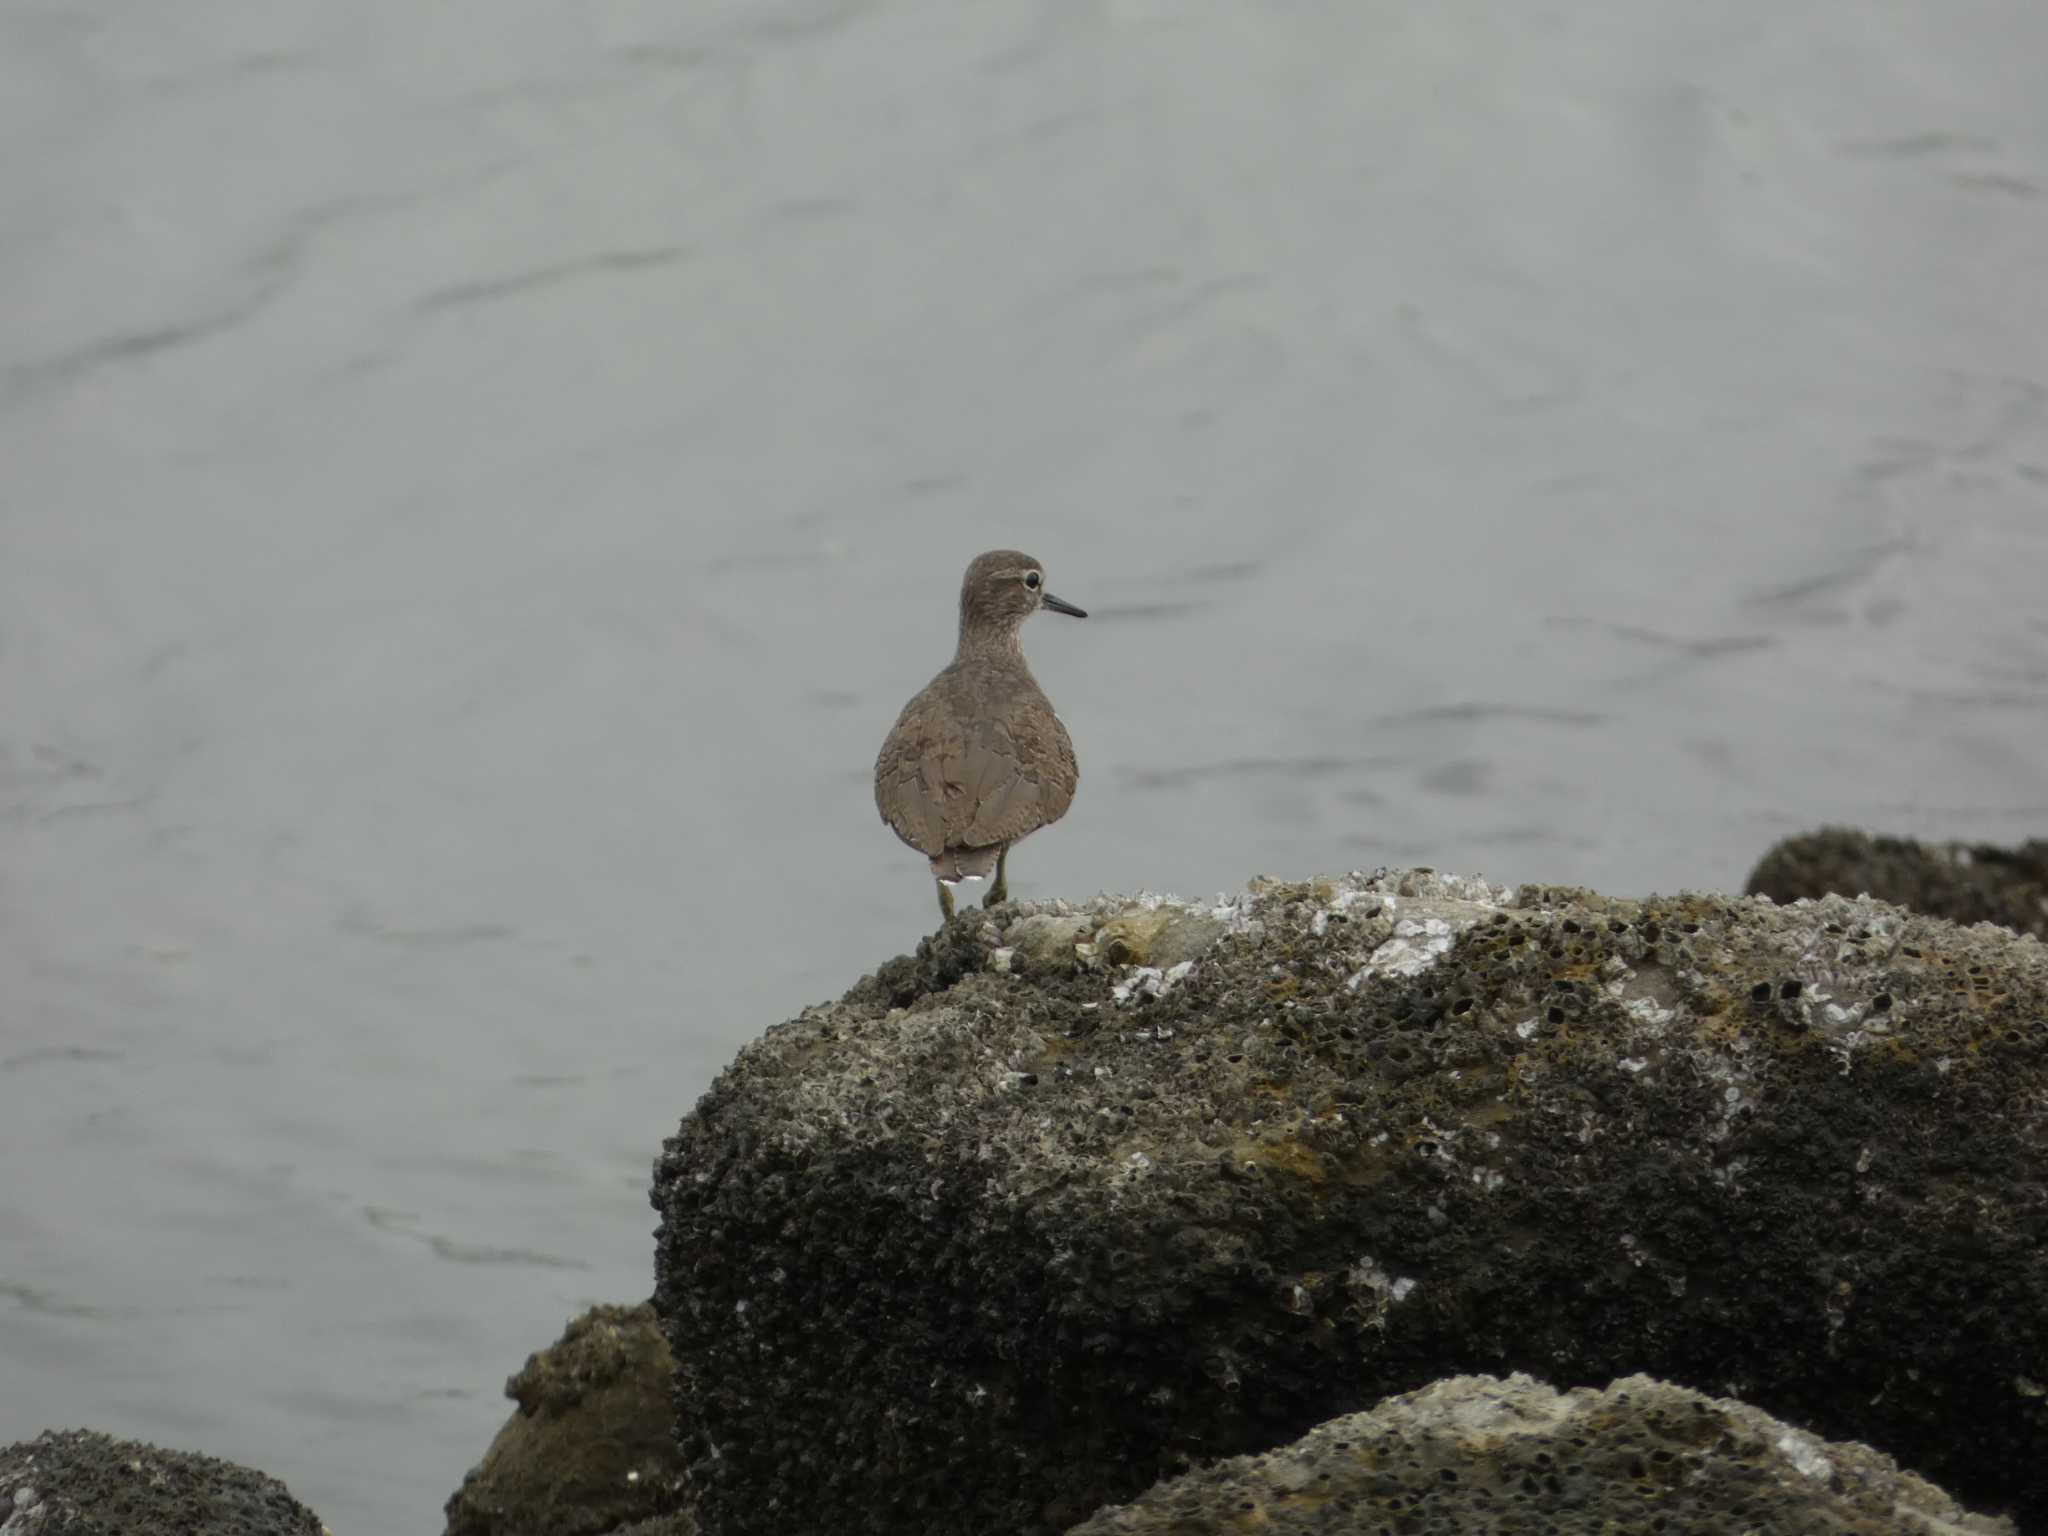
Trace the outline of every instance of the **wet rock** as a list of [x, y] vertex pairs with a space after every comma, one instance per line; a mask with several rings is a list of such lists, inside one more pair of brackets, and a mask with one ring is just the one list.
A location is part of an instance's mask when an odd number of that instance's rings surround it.
[[599, 1306], [572, 1321], [558, 1343], [532, 1356], [505, 1388], [519, 1406], [447, 1505], [447, 1536], [599, 1536], [632, 1523], [667, 1517], [679, 1533], [693, 1529], [682, 1512], [681, 1467], [674, 1440], [671, 1401], [672, 1358], [648, 1304], [635, 1307]]
[[1993, 922], [2048, 940], [2048, 841], [2034, 840], [2011, 849], [1981, 844], [1935, 843], [1876, 836], [1845, 828], [1832, 828], [1783, 840], [1771, 849], [1751, 873], [1746, 889], [1781, 902], [1806, 897], [1867, 894], [1930, 915], [1962, 923]]
[[1640, 1375], [1563, 1394], [1520, 1375], [1455, 1377], [1322, 1425], [1289, 1446], [1258, 1456], [1229, 1459], [1162, 1484], [1126, 1507], [1104, 1510], [1072, 1529], [1068, 1536], [1375, 1536], [1392, 1528], [1427, 1536], [1483, 1531], [1492, 1536], [1546, 1536], [1557, 1531], [1684, 1531], [1696, 1536], [1997, 1536], [2014, 1530], [2008, 1521], [1967, 1513], [1944, 1493], [1864, 1445], [1823, 1441], [1737, 1401], [1711, 1398]]
[[86, 1430], [54, 1431], [0, 1449], [0, 1528], [9, 1536], [139, 1536], [323, 1536], [325, 1528], [317, 1517], [294, 1499], [282, 1482], [259, 1472], [210, 1457], [163, 1449]]
[[[1641, 1373], [1747, 1401], [1819, 1435], [1870, 1442], [1975, 1506], [2048, 1523], [2048, 1368], [2048, 949], [1995, 927], [1962, 928], [1863, 899], [1792, 904], [1708, 895], [1628, 901], [1408, 871], [1299, 884], [1269, 883], [1215, 906], [1119, 901], [965, 914], [902, 960], [750, 1044], [686, 1119], [657, 1166], [657, 1312], [679, 1359], [678, 1410], [706, 1528], [720, 1532], [1057, 1532], [1197, 1461], [1284, 1445], [1320, 1422], [1455, 1373], [1523, 1371], [1568, 1386]], [[1075, 964], [1047, 972], [995, 963], [1017, 926], [1046, 911], [1104, 926], [1168, 905], [1209, 925], [1213, 941], [1168, 967], [1115, 962], [1077, 931]]]

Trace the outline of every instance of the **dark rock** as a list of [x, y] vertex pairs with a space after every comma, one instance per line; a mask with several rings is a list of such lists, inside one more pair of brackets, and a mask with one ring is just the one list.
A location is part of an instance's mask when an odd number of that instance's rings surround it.
[[1782, 902], [1804, 897], [1863, 894], [1960, 923], [1992, 922], [2048, 940], [2048, 841], [2034, 840], [2010, 850], [1984, 844], [1930, 843], [1871, 835], [1842, 827], [1785, 839], [1770, 850], [1751, 873], [1746, 890]]
[[638, 1523], [615, 1532], [612, 1536], [698, 1536], [699, 1528], [693, 1513], [686, 1511], [680, 1511], [660, 1518]]
[[2008, 1521], [1969, 1514], [1939, 1490], [1859, 1443], [1827, 1443], [1737, 1401], [1711, 1398], [1640, 1375], [1563, 1395], [1524, 1376], [1453, 1378], [1318, 1427], [1289, 1446], [1258, 1456], [1229, 1459], [1160, 1485], [1124, 1508], [1104, 1510], [1072, 1529], [1068, 1536], [1368, 1536], [1395, 1529], [1430, 1536], [1484, 1531], [1489, 1536], [1547, 1536], [1560, 1531], [1683, 1531], [1695, 1536], [2011, 1536]]
[[[1178, 912], [1210, 919], [1219, 938], [1169, 967], [1113, 966], [1093, 935], [1150, 901], [966, 913], [907, 960], [750, 1044], [686, 1119], [657, 1166], [657, 1311], [679, 1359], [679, 1416], [708, 1532], [1056, 1532], [1196, 1461], [1286, 1444], [1317, 1423], [1451, 1374], [1523, 1370], [1569, 1387], [1641, 1372], [1746, 1401], [1824, 1436], [1870, 1442], [1974, 1504], [2048, 1526], [2048, 1185], [2048, 948], [1995, 928], [1964, 929], [1861, 899], [1793, 905], [1700, 894], [1637, 902], [1414, 873], [1260, 888], [1239, 902]], [[1090, 920], [1049, 937], [1040, 916]]]
[[317, 1516], [293, 1499], [283, 1482], [259, 1472], [207, 1456], [162, 1449], [85, 1430], [46, 1432], [34, 1439], [0, 1448], [0, 1511], [7, 1536], [216, 1536], [322, 1536], [325, 1529]]
[[599, 1306], [573, 1320], [557, 1344], [532, 1356], [505, 1388], [519, 1406], [446, 1506], [448, 1536], [599, 1536], [631, 1523], [663, 1517], [681, 1522], [667, 1529], [688, 1532], [671, 1404], [672, 1358], [647, 1303], [636, 1307]]

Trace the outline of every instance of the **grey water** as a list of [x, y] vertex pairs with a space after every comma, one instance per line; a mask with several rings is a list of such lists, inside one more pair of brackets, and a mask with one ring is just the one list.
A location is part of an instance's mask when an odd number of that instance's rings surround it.
[[2034, 0], [1960, 4], [1469, 0], [1190, 6], [1147, 0], [599, 0], [363, 0], [6, 0], [0, 7], [0, 995], [0, 1442], [75, 1423], [233, 1458], [281, 1475], [341, 1533], [424, 1532], [507, 1411], [501, 1382], [577, 1308], [650, 1290], [649, 1160], [740, 1043], [911, 945], [935, 919], [930, 881], [874, 815], [868, 771], [895, 710], [949, 654], [959, 569], [983, 547], [1022, 546], [1090, 619], [1034, 619], [1025, 643], [1081, 754], [1076, 807], [1010, 861], [1018, 897], [1238, 889], [1249, 877], [1407, 863], [1630, 893], [1732, 887], [1776, 837], [1833, 820], [1915, 835], [2014, 841], [2048, 828], [2048, 17]]

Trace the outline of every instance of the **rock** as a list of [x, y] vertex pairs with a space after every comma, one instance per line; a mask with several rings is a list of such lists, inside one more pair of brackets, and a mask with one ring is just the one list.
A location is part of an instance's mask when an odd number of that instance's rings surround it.
[[1386, 1530], [1535, 1536], [1561, 1531], [1684, 1531], [1699, 1536], [1776, 1532], [1803, 1536], [2011, 1536], [2009, 1521], [1967, 1513], [1945, 1494], [1863, 1444], [1825, 1442], [1735, 1400], [1711, 1398], [1640, 1375], [1563, 1394], [1520, 1375], [1456, 1377], [1319, 1426], [1294, 1443], [1266, 1454], [1226, 1460], [1160, 1485], [1126, 1507], [1104, 1510], [1072, 1529], [1068, 1536], [1375, 1536]]
[[141, 1536], [322, 1536], [326, 1529], [315, 1515], [293, 1499], [283, 1482], [259, 1472], [206, 1456], [163, 1449], [86, 1430], [48, 1431], [34, 1439], [0, 1448], [0, 1529], [10, 1536]]
[[2009, 850], [1983, 844], [1931, 843], [1870, 835], [1842, 827], [1785, 839], [1767, 853], [1750, 876], [1746, 890], [1782, 902], [1804, 897], [1863, 894], [1960, 923], [1993, 922], [2048, 940], [2048, 841], [2034, 840]]
[[1173, 903], [1130, 909], [1102, 923], [1092, 938], [1098, 955], [1109, 965], [1149, 967], [1163, 971], [1191, 959], [1210, 947], [1224, 930], [1222, 921], [1206, 913]]
[[1039, 912], [1012, 923], [1004, 937], [1024, 967], [1041, 972], [1057, 973], [1073, 969], [1077, 963], [1075, 946], [1093, 934], [1097, 922], [1086, 916]]
[[572, 1321], [557, 1344], [532, 1356], [505, 1388], [519, 1406], [446, 1506], [448, 1536], [600, 1536], [633, 1522], [669, 1518], [678, 1533], [693, 1530], [682, 1510], [682, 1469], [674, 1439], [671, 1400], [672, 1358], [647, 1303], [634, 1307], [598, 1306]]
[[1288, 885], [1178, 912], [1213, 924], [1214, 942], [1168, 967], [1112, 964], [1087, 937], [1064, 968], [992, 968], [1015, 929], [1047, 911], [1105, 926], [1160, 901], [972, 911], [832, 1004], [810, 1008], [744, 1049], [666, 1145], [651, 1194], [660, 1213], [655, 1307], [679, 1360], [678, 1413], [707, 1531], [1057, 1532], [1199, 1460], [1259, 1450], [1446, 1374], [1523, 1371], [1569, 1386], [1642, 1372], [1753, 1404], [1823, 1436], [1870, 1442], [1969, 1502], [2048, 1527], [2048, 1186], [2048, 948], [1992, 927], [1965, 929], [1863, 899], [1792, 904], [1700, 894], [1636, 902], [1411, 872]]

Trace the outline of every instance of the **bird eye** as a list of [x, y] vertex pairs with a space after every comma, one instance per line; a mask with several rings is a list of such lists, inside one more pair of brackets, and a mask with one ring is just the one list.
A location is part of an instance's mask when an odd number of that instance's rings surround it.
[[1040, 573], [1034, 571], [1026, 573], [1023, 579], [1027, 588], [1034, 591], [1038, 590], [1042, 584], [1042, 577]]

